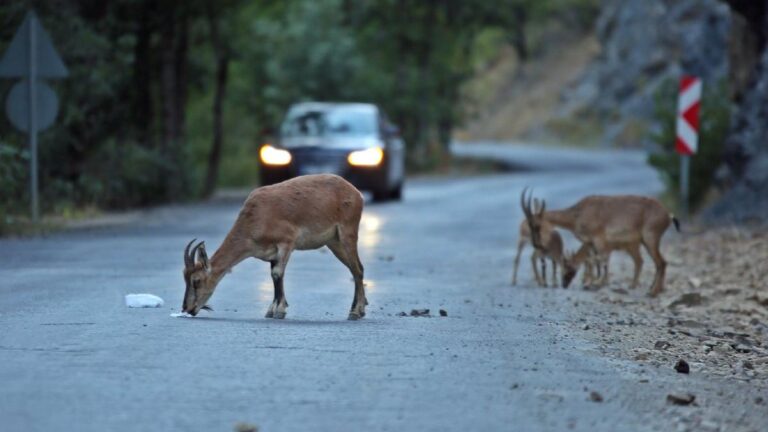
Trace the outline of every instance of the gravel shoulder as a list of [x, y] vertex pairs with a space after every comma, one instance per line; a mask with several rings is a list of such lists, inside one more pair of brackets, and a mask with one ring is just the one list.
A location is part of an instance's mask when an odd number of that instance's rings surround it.
[[[658, 400], [648, 402], [658, 406], [660, 415], [671, 430], [690, 431], [768, 431], [768, 294], [768, 234], [761, 228], [718, 227], [681, 235], [666, 233], [664, 253], [669, 262], [666, 289], [657, 300], [647, 297], [647, 289], [653, 276], [653, 266], [646, 254], [640, 289], [628, 290], [632, 269], [631, 259], [619, 253], [612, 255], [612, 283], [597, 290], [576, 288], [566, 294], [571, 305], [570, 314], [571, 330], [579, 332], [591, 344], [595, 355], [608, 358], [639, 382], [656, 388]], [[691, 405], [677, 405], [667, 400], [668, 395], [689, 395], [696, 396]], [[689, 373], [679, 373], [675, 368], [680, 360], [688, 365]]]

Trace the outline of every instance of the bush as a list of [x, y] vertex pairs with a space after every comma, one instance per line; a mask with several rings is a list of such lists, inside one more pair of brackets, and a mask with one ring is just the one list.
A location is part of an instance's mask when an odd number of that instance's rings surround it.
[[26, 150], [22, 150], [8, 143], [0, 142], [0, 192], [0, 214], [3, 218], [7, 218], [19, 211], [21, 206], [27, 201], [28, 193], [28, 185], [29, 155]]
[[179, 197], [168, 196], [170, 190], [165, 186], [170, 182], [185, 182], [185, 176], [175, 171], [175, 165], [165, 157], [160, 149], [147, 147], [131, 142], [121, 142], [111, 141], [101, 147], [96, 155], [89, 160], [85, 170], [88, 174], [80, 176], [69, 196], [74, 197], [76, 202], [83, 204], [93, 204], [110, 208], [123, 208], [153, 204], [168, 201], [179, 200]]
[[[698, 152], [691, 157], [689, 191], [691, 211], [697, 209], [703, 202], [712, 185], [714, 174], [720, 164], [725, 140], [730, 124], [730, 103], [725, 82], [710, 85], [704, 84], [700, 116]], [[670, 80], [662, 86], [656, 95], [655, 119], [660, 125], [659, 129], [651, 134], [650, 139], [659, 146], [660, 150], [649, 156], [649, 163], [662, 174], [670, 195], [677, 196], [680, 186], [680, 157], [675, 151], [676, 132], [675, 128], [678, 86], [676, 82]]]

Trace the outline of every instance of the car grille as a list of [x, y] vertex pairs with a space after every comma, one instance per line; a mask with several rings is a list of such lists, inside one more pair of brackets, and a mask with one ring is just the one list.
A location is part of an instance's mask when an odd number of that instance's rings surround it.
[[346, 159], [349, 151], [345, 150], [313, 147], [291, 148], [289, 151], [291, 152], [295, 166], [301, 170], [302, 168], [321, 169], [325, 172], [340, 173], [346, 165]]

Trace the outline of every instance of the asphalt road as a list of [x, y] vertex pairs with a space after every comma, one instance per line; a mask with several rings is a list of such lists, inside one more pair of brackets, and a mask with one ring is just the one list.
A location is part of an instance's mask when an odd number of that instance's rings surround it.
[[[233, 223], [241, 202], [228, 200], [150, 210], [138, 220], [117, 227], [70, 231], [43, 238], [0, 240], [0, 431], [230, 431], [238, 421], [259, 425], [261, 431], [371, 431], [650, 430], [664, 427], [654, 423], [654, 409], [647, 401], [659, 399], [648, 386], [638, 383], [629, 366], [605, 360], [568, 325], [563, 290], [508, 286], [520, 215], [517, 204], [520, 191], [526, 184], [548, 199], [549, 208], [568, 205], [587, 193], [657, 193], [662, 186], [640, 153], [566, 152], [517, 147], [484, 146], [456, 148], [457, 153], [486, 152], [538, 170], [455, 179], [431, 178], [413, 180], [407, 185], [404, 202], [366, 206], [359, 241], [369, 299], [368, 316], [354, 323], [346, 320], [354, 289], [349, 273], [327, 250], [294, 253], [287, 268], [285, 286], [289, 306], [286, 320], [263, 319], [273, 295], [268, 264], [252, 260], [242, 263], [222, 281], [210, 304], [216, 310], [193, 319], [168, 316], [179, 309], [183, 295], [182, 248], [193, 237], [204, 239], [212, 252]], [[128, 309], [123, 298], [128, 293], [153, 293], [165, 299], [165, 308]], [[396, 316], [415, 308], [430, 308], [433, 318]], [[529, 285], [532, 277], [526, 258], [519, 279]], [[592, 389], [609, 396], [602, 404], [588, 400]], [[439, 318], [437, 309], [446, 309], [448, 316]]]

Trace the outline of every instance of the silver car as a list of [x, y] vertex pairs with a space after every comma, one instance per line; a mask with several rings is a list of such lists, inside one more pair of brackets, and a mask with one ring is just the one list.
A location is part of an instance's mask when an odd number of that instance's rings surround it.
[[295, 104], [290, 107], [281, 126], [275, 143], [262, 145], [259, 154], [262, 185], [274, 184], [299, 175], [323, 173], [333, 173], [344, 177], [359, 189], [372, 192], [374, 200], [401, 199], [405, 175], [404, 163], [405, 145], [397, 128], [376, 105], [365, 103], [340, 103], [306, 102]]

